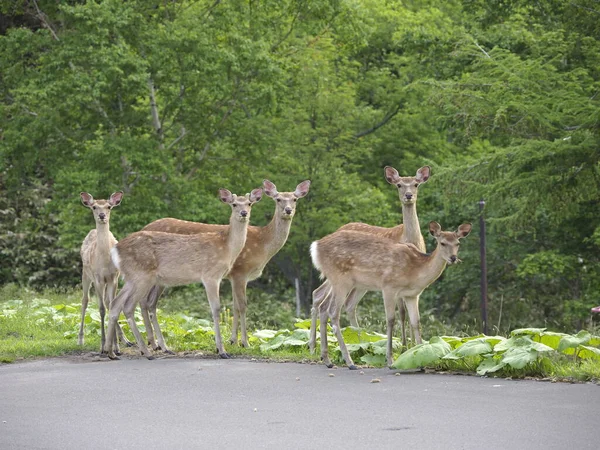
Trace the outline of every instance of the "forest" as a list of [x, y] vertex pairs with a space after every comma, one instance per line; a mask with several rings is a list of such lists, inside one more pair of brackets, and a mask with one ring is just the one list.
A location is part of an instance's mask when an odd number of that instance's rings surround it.
[[[397, 189], [385, 182], [384, 166], [394, 166], [402, 176], [413, 176], [421, 166], [431, 166], [431, 178], [419, 190], [418, 214], [429, 252], [435, 246], [426, 226], [433, 219], [450, 231], [465, 222], [473, 223], [473, 232], [462, 243], [459, 266], [451, 268], [421, 296], [420, 314], [448, 324], [478, 326], [480, 318], [480, 214], [486, 223], [489, 323], [499, 330], [539, 325], [568, 333], [599, 324], [589, 309], [600, 304], [600, 4], [598, 0], [277, 0], [0, 0], [0, 285], [32, 289], [77, 289], [81, 282], [80, 245], [95, 223], [79, 198], [82, 190], [103, 199], [120, 190], [125, 196], [111, 218], [111, 230], [119, 240], [159, 218], [170, 217], [209, 223], [226, 223], [231, 212], [218, 201], [219, 187], [243, 195], [269, 179], [282, 191], [293, 191], [302, 180], [311, 180], [310, 194], [299, 200], [288, 242], [249, 289], [293, 305], [298, 294], [303, 318], [309, 313], [312, 292], [320, 283], [309, 256], [309, 244], [351, 221], [391, 227], [402, 221]], [[264, 226], [273, 215], [273, 202], [266, 197], [253, 211], [251, 223]], [[370, 301], [382, 307], [376, 294]]]

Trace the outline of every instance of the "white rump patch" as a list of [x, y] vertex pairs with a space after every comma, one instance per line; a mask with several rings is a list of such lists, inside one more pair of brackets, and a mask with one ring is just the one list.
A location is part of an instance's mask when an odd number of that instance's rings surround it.
[[312, 261], [314, 266], [318, 271], [322, 272], [322, 270], [318, 256], [318, 241], [313, 241], [310, 247], [310, 252]]
[[110, 252], [112, 261], [116, 268], [120, 270], [120, 257], [118, 253], [118, 250], [116, 246], [114, 246], [111, 250]]

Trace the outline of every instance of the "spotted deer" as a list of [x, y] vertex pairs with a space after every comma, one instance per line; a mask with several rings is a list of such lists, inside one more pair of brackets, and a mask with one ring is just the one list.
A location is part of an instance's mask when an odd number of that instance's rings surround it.
[[[221, 201], [230, 205], [232, 209], [229, 224], [218, 231], [200, 234], [187, 235], [152, 231], [140, 231], [132, 234], [119, 242], [111, 251], [111, 256], [115, 266], [119, 268], [124, 276], [125, 282], [124, 286], [115, 299], [109, 315], [107, 338], [108, 342], [114, 342], [117, 322], [120, 312], [123, 311], [136, 340], [141, 353], [149, 359], [153, 359], [138, 329], [134, 319], [134, 311], [137, 303], [145, 300], [153, 286], [165, 286], [184, 285], [202, 282], [206, 291], [211, 310], [217, 351], [222, 358], [230, 358], [224, 349], [219, 325], [220, 301], [219, 290], [221, 280], [230, 270], [245, 244], [252, 206], [262, 198], [262, 189], [256, 189], [245, 196], [237, 196], [226, 189], [219, 189], [219, 196]], [[110, 346], [107, 355], [112, 359], [118, 359]]]
[[[80, 192], [81, 203], [91, 210], [97, 227], [90, 231], [83, 242], [80, 251], [83, 266], [82, 275], [82, 284], [83, 292], [80, 328], [78, 338], [79, 345], [84, 345], [84, 330], [86, 310], [89, 302], [89, 290], [93, 282], [98, 301], [101, 323], [101, 352], [106, 351], [105, 324], [105, 316], [110, 304], [116, 293], [119, 273], [111, 260], [110, 251], [118, 243], [109, 228], [110, 215], [112, 209], [120, 204], [124, 193], [120, 191], [112, 194], [108, 200], [96, 200], [87, 192]], [[118, 326], [119, 337], [124, 344], [131, 345], [124, 335], [122, 329]]]
[[[416, 208], [419, 186], [427, 181], [430, 177], [431, 170], [429, 166], [424, 166], [418, 169], [414, 177], [401, 177], [396, 169], [390, 166], [385, 166], [384, 173], [386, 180], [397, 188], [402, 207], [402, 213], [403, 223], [390, 228], [374, 226], [357, 222], [345, 224], [337, 230], [358, 231], [386, 238], [393, 242], [414, 244], [420, 252], [426, 253], [425, 242], [420, 229]], [[345, 307], [352, 326], [359, 327], [356, 312], [357, 305], [367, 291], [354, 289], [349, 294], [345, 303]], [[331, 284], [326, 280], [313, 293], [313, 304], [322, 305], [326, 308], [331, 296]], [[309, 344], [310, 350], [314, 352], [316, 341], [317, 318], [320, 308], [312, 308], [311, 315], [311, 324]], [[406, 347], [405, 318], [405, 307], [401, 301], [399, 305], [402, 335], [402, 342]]]
[[[436, 249], [430, 254], [421, 253], [413, 244], [395, 243], [381, 236], [356, 231], [340, 230], [312, 243], [310, 249], [313, 265], [331, 285], [331, 300], [319, 310], [321, 343], [321, 358], [328, 367], [333, 367], [328, 355], [327, 340], [327, 320], [330, 320], [344, 359], [350, 369], [356, 369], [344, 342], [339, 323], [340, 313], [349, 293], [354, 289], [361, 291], [382, 291], [387, 325], [387, 347], [386, 352], [388, 365], [392, 365], [392, 340], [397, 300], [403, 298], [408, 313], [411, 327], [417, 343], [422, 343], [420, 331], [418, 299], [423, 291], [442, 274], [447, 264], [454, 264], [458, 262], [459, 239], [466, 237], [471, 232], [471, 223], [461, 224], [456, 232], [442, 231], [438, 222], [429, 222], [429, 232], [437, 241]], [[313, 308], [318, 308], [318, 304], [313, 303]]]
[[[241, 343], [243, 347], [248, 347], [248, 340], [246, 322], [247, 298], [247, 283], [260, 277], [265, 266], [283, 246], [287, 240], [295, 213], [297, 200], [304, 197], [308, 194], [310, 186], [309, 179], [298, 184], [293, 192], [278, 192], [276, 185], [268, 180], [263, 180], [264, 193], [275, 201], [275, 212], [269, 224], [265, 226], [248, 226], [246, 242], [244, 247], [227, 276], [231, 284], [233, 296], [233, 327], [230, 343], [237, 343], [239, 329], [241, 333]], [[158, 231], [189, 235], [220, 231], [226, 226], [185, 221], [171, 218], [165, 218], [153, 222], [145, 227], [144, 231]], [[146, 307], [153, 327], [146, 326], [147, 330], [153, 328], [156, 335], [156, 342], [151, 332], [147, 333], [148, 339], [155, 350], [161, 349], [170, 352], [167, 348], [156, 317], [157, 302], [164, 289], [157, 286], [152, 289], [148, 297]]]

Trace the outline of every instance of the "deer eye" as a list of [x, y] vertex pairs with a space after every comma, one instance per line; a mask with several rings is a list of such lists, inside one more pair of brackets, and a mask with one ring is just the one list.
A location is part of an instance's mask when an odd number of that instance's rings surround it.
[[292, 200], [295, 202], [297, 202], [297, 199], [295, 198]]
[[237, 207], [237, 204], [232, 204], [232, 207], [235, 207], [233, 208]]
[[420, 183], [415, 183], [414, 187], [417, 188], [418, 188], [419, 184]]
[[402, 186], [399, 182], [397, 185], [398, 188], [401, 188]]
[[93, 210], [96, 210], [98, 208], [95, 206], [93, 206]]
[[277, 197], [276, 201], [279, 202], [282, 200], [278, 198]]
[[446, 244], [442, 242], [442, 243], [439, 244], [442, 246], [446, 246]]

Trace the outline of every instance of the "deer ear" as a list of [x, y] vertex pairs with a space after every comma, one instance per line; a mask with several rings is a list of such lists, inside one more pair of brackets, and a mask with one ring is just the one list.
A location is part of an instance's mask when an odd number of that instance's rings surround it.
[[255, 203], [261, 200], [263, 192], [264, 191], [260, 188], [255, 188], [250, 194], [249, 199], [251, 203]]
[[307, 195], [311, 184], [310, 180], [306, 180], [297, 185], [296, 189], [294, 192], [295, 197], [297, 198], [301, 198]]
[[266, 179], [263, 182], [263, 186], [265, 194], [271, 198], [275, 198], [278, 194], [277, 188], [276, 188], [275, 184], [270, 181]]
[[109, 203], [112, 207], [117, 206], [121, 203], [122, 198], [124, 194], [122, 191], [119, 191], [114, 193], [110, 196]]
[[459, 226], [457, 232], [456, 232], [459, 238], [463, 238], [467, 236], [468, 236], [472, 229], [472, 227], [471, 223], [464, 223]]
[[219, 197], [222, 202], [227, 203], [232, 203], [233, 201], [233, 195], [229, 190], [225, 189], [219, 189]]
[[431, 221], [429, 224], [429, 231], [432, 236], [437, 237], [441, 232], [441, 228], [440, 224], [434, 221]]
[[387, 166], [384, 168], [384, 172], [386, 180], [391, 184], [396, 184], [400, 181], [400, 177], [398, 171], [394, 168], [390, 166]]
[[424, 183], [429, 179], [431, 170], [430, 166], [424, 166], [419, 169], [418, 170], [416, 174], [416, 180], [420, 183]]
[[94, 202], [93, 196], [86, 192], [81, 192], [80, 194], [81, 200], [84, 206], [89, 207], [91, 207]]

